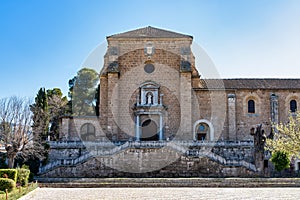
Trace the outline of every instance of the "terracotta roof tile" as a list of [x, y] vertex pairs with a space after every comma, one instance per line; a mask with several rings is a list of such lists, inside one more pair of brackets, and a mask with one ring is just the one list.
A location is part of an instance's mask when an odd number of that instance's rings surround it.
[[227, 89], [300, 89], [300, 79], [273, 79], [267, 78], [265, 79], [201, 79], [200, 82], [203, 87], [203, 88], [218, 89], [226, 88]]

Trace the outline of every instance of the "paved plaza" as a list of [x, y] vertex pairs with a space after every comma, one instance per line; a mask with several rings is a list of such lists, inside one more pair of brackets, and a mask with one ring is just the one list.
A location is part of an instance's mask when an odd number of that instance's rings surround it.
[[105, 199], [109, 199], [113, 200], [120, 199], [127, 199], [125, 200], [134, 199], [144, 200], [151, 199], [183, 199], [187, 200], [194, 199], [204, 199], [206, 200], [213, 199], [273, 199], [283, 200], [285, 199], [300, 199], [300, 188], [39, 188], [34, 191], [20, 200], [82, 200]]

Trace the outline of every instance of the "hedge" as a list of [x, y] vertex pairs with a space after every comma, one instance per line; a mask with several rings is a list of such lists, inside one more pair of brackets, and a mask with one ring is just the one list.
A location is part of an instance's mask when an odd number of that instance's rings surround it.
[[11, 179], [7, 178], [0, 178], [0, 191], [5, 191], [7, 188], [8, 192], [11, 192], [16, 186], [16, 182]]
[[11, 179], [15, 182], [17, 182], [17, 170], [15, 169], [0, 169], [0, 178], [7, 178]]
[[21, 168], [17, 168], [18, 175], [17, 176], [17, 183], [18, 183], [22, 186], [26, 186], [28, 185], [28, 181], [30, 173], [30, 170], [29, 169]]

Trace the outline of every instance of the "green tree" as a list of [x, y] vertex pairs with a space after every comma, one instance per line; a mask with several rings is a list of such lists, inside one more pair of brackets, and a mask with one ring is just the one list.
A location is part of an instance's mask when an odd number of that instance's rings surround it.
[[274, 164], [276, 170], [280, 172], [281, 171], [284, 169], [289, 168], [290, 166], [290, 158], [289, 154], [283, 151], [274, 151], [276, 152], [272, 152], [271, 162]]
[[33, 114], [33, 140], [34, 148], [28, 157], [26, 158], [18, 156], [17, 161], [21, 164], [27, 163], [30, 167], [31, 171], [38, 172], [38, 168], [41, 161], [44, 165], [47, 161], [49, 146], [47, 143], [48, 136], [52, 140], [57, 140], [59, 135], [59, 117], [65, 114], [67, 110], [66, 106], [68, 102], [67, 97], [63, 97], [63, 94], [59, 88], [50, 89], [40, 88], [35, 98], [35, 102], [30, 107]]
[[91, 116], [96, 115], [95, 110], [95, 106], [96, 102], [95, 95], [97, 87], [99, 80], [97, 72], [95, 70], [87, 68], [83, 68], [77, 72], [77, 75], [73, 78], [69, 80], [69, 96], [71, 100], [72, 101], [68, 104], [72, 106], [72, 114], [76, 116]]
[[45, 88], [40, 88], [35, 99], [35, 103], [31, 105], [31, 110], [33, 113], [33, 129], [34, 135], [36, 140], [43, 142], [47, 140], [49, 135], [51, 140], [55, 140], [58, 139], [59, 129], [59, 117], [68, 113], [67, 105], [68, 101], [59, 88], [56, 88], [45, 90]]
[[287, 123], [282, 123], [275, 125], [274, 137], [272, 138], [268, 138], [266, 141], [266, 147], [265, 145], [266, 150], [273, 152], [286, 152], [289, 156], [294, 157], [299, 157], [300, 149], [300, 113], [298, 112], [297, 111], [296, 115], [290, 115], [289, 119]]
[[68, 101], [66, 96], [63, 96], [63, 94], [59, 88], [55, 88], [53, 89], [49, 89], [47, 90], [48, 102], [49, 109], [50, 123], [49, 135], [51, 140], [58, 140], [59, 136], [59, 118], [64, 115], [67, 114], [68, 114], [68, 109], [67, 107]]
[[35, 98], [35, 103], [31, 105], [30, 106], [30, 110], [32, 111], [33, 115], [33, 124], [32, 128], [33, 128], [34, 139], [37, 141], [44, 141], [46, 140], [48, 135], [49, 121], [50, 119], [48, 101], [48, 96], [46, 91], [45, 88], [40, 88]]

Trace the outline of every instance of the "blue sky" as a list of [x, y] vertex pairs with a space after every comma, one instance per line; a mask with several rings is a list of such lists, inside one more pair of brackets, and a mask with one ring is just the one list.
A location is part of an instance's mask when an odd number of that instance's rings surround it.
[[0, 98], [7, 97], [13, 95], [34, 97], [40, 87], [52, 88], [59, 87], [67, 95], [68, 87], [68, 80], [74, 76], [92, 50], [104, 42], [106, 37], [113, 34], [151, 25], [155, 27], [162, 28], [188, 34], [194, 36], [194, 41], [204, 49], [214, 62], [220, 76], [226, 78], [265, 77], [288, 78], [300, 78], [300, 0], [197, 0], [193, 1], [155, 0], [148, 1], [128, 0], [90, 1], [78, 0], [1, 0], [0, 5], [0, 64], [1, 68], [0, 89]]

